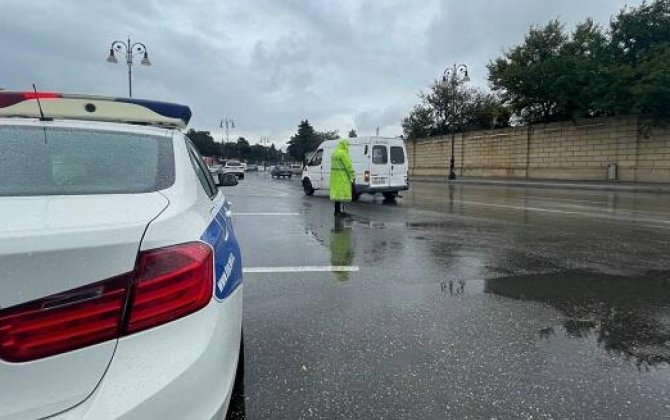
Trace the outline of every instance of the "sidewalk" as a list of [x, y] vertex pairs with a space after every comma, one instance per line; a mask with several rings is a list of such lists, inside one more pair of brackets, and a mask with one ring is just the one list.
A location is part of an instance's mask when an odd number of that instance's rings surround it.
[[559, 180], [517, 179], [491, 178], [464, 177], [449, 181], [447, 177], [432, 176], [410, 176], [410, 184], [414, 182], [430, 182], [460, 185], [483, 185], [512, 187], [535, 188], [553, 188], [587, 190], [614, 191], [641, 192], [662, 193], [670, 193], [670, 184], [664, 183], [642, 183], [610, 181], [581, 181]]

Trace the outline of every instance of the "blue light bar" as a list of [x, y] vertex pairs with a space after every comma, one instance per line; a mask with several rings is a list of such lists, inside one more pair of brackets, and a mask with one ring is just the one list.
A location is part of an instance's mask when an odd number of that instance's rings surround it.
[[192, 116], [192, 112], [188, 106], [172, 103], [140, 99], [126, 98], [115, 98], [116, 102], [135, 104], [145, 107], [159, 114], [169, 118], [174, 118], [182, 120], [187, 126]]

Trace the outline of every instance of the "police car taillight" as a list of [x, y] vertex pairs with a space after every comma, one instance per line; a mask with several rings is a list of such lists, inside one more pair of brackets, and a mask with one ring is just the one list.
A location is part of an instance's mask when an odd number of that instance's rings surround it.
[[12, 362], [23, 362], [49, 356], [87, 346], [115, 338], [119, 335], [123, 309], [126, 301], [127, 289], [132, 276], [126, 275], [92, 285], [51, 296], [15, 307], [0, 311], [0, 358]]
[[199, 242], [140, 252], [136, 271], [115, 278], [55, 295], [0, 311], [0, 358], [10, 362], [23, 362], [50, 356], [88, 346], [157, 326], [190, 314], [206, 306], [213, 294], [213, 255], [210, 246]]
[[139, 259], [138, 270], [131, 299], [129, 320], [124, 335], [150, 328], [192, 313], [207, 305], [213, 295], [213, 260], [211, 247], [202, 243], [198, 242], [142, 252]]

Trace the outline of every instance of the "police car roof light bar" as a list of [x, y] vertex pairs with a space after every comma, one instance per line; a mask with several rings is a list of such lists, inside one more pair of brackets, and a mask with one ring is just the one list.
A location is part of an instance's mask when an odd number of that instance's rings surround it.
[[169, 128], [185, 128], [188, 124], [192, 115], [190, 108], [185, 105], [157, 101], [129, 98], [122, 98], [88, 95], [66, 94], [50, 92], [35, 91], [0, 91], [0, 117], [42, 118], [45, 113], [49, 118], [114, 122], [157, 126]]

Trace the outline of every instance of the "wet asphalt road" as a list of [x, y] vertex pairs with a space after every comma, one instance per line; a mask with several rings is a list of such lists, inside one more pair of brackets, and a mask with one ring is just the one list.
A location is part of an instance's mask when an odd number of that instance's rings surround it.
[[242, 247], [244, 266], [252, 270], [259, 267], [358, 266], [358, 272], [274, 272], [245, 274], [244, 294], [245, 374], [244, 397], [233, 401], [234, 418], [269, 419], [323, 418], [511, 419], [566, 418], [603, 419], [626, 418], [657, 419], [670, 417], [670, 195], [478, 186], [417, 183], [394, 204], [367, 196], [349, 207], [352, 219], [335, 219], [326, 193], [304, 197], [298, 180], [273, 180], [266, 173], [251, 174], [237, 186], [225, 190], [233, 206], [236, 232]]

